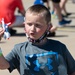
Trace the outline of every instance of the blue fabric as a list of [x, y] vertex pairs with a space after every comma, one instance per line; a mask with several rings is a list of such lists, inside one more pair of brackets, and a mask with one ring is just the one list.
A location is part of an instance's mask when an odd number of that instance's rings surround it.
[[39, 4], [44, 5], [43, 1], [41, 0], [35, 0], [34, 3], [34, 5]]

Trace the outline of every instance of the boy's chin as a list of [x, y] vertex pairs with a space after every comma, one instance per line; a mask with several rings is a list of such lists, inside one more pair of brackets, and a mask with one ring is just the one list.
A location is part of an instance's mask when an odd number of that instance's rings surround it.
[[32, 38], [30, 39], [37, 40], [36, 38]]
[[38, 38], [33, 37], [29, 37], [32, 39], [37, 40]]

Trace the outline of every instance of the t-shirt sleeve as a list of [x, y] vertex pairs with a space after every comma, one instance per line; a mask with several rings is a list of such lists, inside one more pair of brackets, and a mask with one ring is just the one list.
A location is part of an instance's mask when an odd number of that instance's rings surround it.
[[19, 58], [17, 54], [17, 49], [15, 45], [14, 47], [9, 54], [5, 57], [6, 59], [9, 63], [10, 64], [10, 68], [8, 68], [9, 72], [12, 72], [13, 70], [18, 68], [19, 62]]
[[63, 51], [64, 51], [63, 54], [65, 56], [63, 56], [67, 65], [68, 74], [73, 74], [71, 73], [75, 72], [75, 61], [73, 57], [65, 45], [64, 44]]

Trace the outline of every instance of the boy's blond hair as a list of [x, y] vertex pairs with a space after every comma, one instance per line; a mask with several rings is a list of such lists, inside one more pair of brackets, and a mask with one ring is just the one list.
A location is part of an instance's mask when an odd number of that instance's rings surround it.
[[39, 15], [37, 14], [42, 14], [44, 17], [48, 25], [51, 21], [51, 16], [50, 12], [45, 6], [38, 4], [36, 5], [34, 5], [28, 8], [27, 11], [28, 11], [34, 14]]

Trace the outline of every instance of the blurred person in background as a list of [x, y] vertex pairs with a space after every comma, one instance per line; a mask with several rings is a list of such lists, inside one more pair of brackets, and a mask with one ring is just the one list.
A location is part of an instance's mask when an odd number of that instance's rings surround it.
[[43, 0], [44, 4], [45, 2], [47, 7], [49, 10], [50, 8], [49, 0]]
[[66, 6], [67, 0], [61, 0], [60, 2], [60, 6], [63, 18], [64, 17], [67, 17], [72, 14], [68, 12], [66, 8]]
[[[14, 27], [18, 27], [23, 26], [24, 18], [23, 16], [25, 15], [25, 10], [23, 5], [22, 0], [0, 0], [0, 24], [1, 26], [1, 22], [2, 18], [4, 18], [4, 22], [7, 23], [11, 23], [9, 26], [9, 31], [11, 35], [14, 35], [16, 32], [17, 31], [12, 28]], [[23, 15], [16, 15], [15, 12], [18, 7], [18, 12], [19, 12]]]

